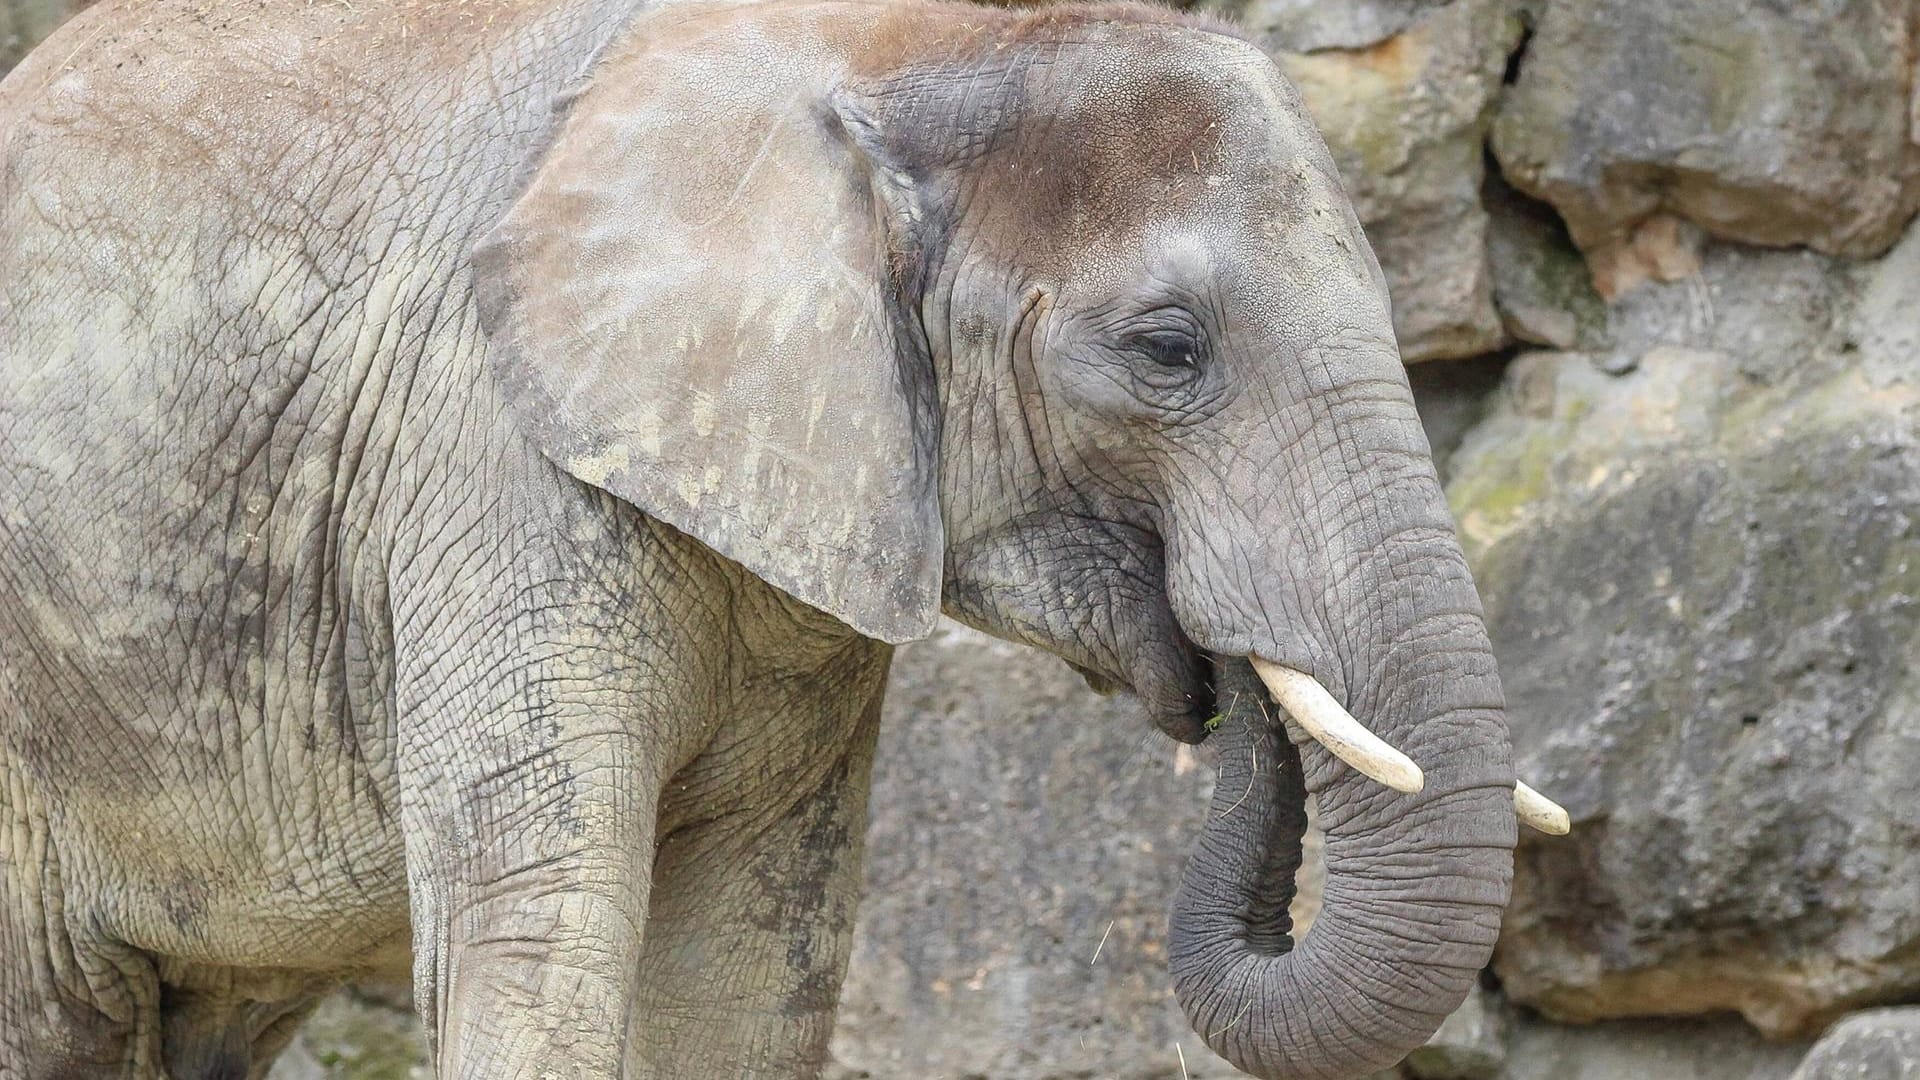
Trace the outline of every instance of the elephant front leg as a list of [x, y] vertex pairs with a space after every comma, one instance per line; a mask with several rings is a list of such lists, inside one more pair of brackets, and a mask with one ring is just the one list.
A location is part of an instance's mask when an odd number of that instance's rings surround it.
[[[851, 945], [880, 695], [877, 680], [844, 740], [824, 747], [748, 747], [744, 753], [709, 752], [686, 770], [694, 775], [740, 777], [743, 789], [765, 784], [783, 789], [784, 798], [763, 803], [763, 811], [697, 803], [661, 842], [643, 963], [636, 1043], [645, 1055], [649, 1077], [812, 1078], [823, 1068]], [[669, 783], [669, 807], [681, 778]]]
[[478, 657], [429, 680], [431, 705], [401, 715], [402, 800], [415, 944], [416, 995], [441, 1077], [608, 1079], [631, 1076], [624, 1040], [635, 1007], [636, 975], [652, 875], [658, 762], [669, 750], [641, 732], [635, 702], [606, 679], [569, 670], [587, 650], [527, 646], [518, 653], [552, 657], [502, 668], [500, 660]]

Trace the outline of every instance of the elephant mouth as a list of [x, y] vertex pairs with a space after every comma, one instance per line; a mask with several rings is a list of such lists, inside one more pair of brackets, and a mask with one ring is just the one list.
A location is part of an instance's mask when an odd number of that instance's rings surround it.
[[1195, 745], [1205, 740], [1211, 729], [1210, 721], [1221, 711], [1211, 675], [1214, 657], [1179, 634], [1174, 639], [1157, 641], [1131, 651], [1129, 670], [1113, 670], [1104, 666], [1069, 660], [1069, 665], [1093, 691], [1105, 696], [1128, 691], [1141, 701], [1148, 718], [1159, 731], [1178, 742]]
[[1251, 654], [1226, 654], [1203, 648], [1178, 631], [1166, 638], [1157, 637], [1130, 650], [1131, 671], [1123, 674], [1083, 663], [1068, 662], [1096, 693], [1110, 694], [1123, 689], [1132, 691], [1142, 702], [1157, 729], [1180, 743], [1203, 743], [1223, 713], [1241, 703], [1221, 700], [1214, 674], [1229, 660], [1249, 661], [1265, 693], [1261, 706], [1280, 706], [1312, 738], [1357, 771], [1394, 790], [1411, 793], [1420, 791], [1425, 781], [1421, 770], [1413, 761], [1357, 720], [1310, 673]]
[[[1077, 662], [1068, 663], [1097, 694], [1109, 695], [1126, 689], [1141, 700], [1153, 724], [1164, 734], [1180, 743], [1199, 744], [1212, 732], [1218, 717], [1239, 703], [1221, 701], [1212, 676], [1225, 659], [1248, 660], [1266, 694], [1262, 705], [1276, 707], [1292, 718], [1305, 734], [1357, 772], [1386, 787], [1405, 793], [1421, 792], [1425, 775], [1416, 763], [1349, 713], [1315, 677], [1303, 670], [1254, 655], [1232, 656], [1201, 648], [1181, 633], [1173, 640], [1134, 650], [1133, 671], [1121, 673]], [[1551, 835], [1566, 835], [1570, 822], [1566, 811], [1524, 783], [1515, 782], [1515, 809], [1522, 824]]]

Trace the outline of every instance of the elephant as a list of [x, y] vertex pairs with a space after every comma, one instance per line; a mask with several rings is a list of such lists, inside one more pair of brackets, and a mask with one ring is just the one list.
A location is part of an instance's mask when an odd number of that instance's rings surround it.
[[[321, 996], [347, 980], [408, 977], [442, 1077], [817, 1076], [848, 956], [877, 717], [892, 650], [948, 617], [1056, 655], [1179, 742], [1219, 741], [1224, 793], [1187, 866], [1168, 930], [1171, 979], [1197, 1030], [1234, 1065], [1261, 1077], [1344, 1078], [1385, 1065], [1421, 1042], [1465, 995], [1488, 958], [1509, 892], [1518, 823], [1565, 825], [1513, 772], [1496, 662], [1396, 347], [1384, 281], [1324, 144], [1273, 60], [1228, 24], [1127, 2], [1006, 11], [943, 0], [302, 0], [110, 0], [77, 16], [0, 84], [0, 1076], [260, 1078]], [[1325, 911], [1295, 948], [1284, 915], [1308, 791], [1328, 834]]]

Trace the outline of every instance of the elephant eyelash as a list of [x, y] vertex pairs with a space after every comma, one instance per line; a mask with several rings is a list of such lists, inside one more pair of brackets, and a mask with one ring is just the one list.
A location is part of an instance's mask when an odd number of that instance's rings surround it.
[[1180, 330], [1155, 330], [1133, 336], [1128, 343], [1129, 350], [1139, 355], [1151, 363], [1161, 368], [1199, 370], [1205, 360], [1204, 342], [1195, 336]]

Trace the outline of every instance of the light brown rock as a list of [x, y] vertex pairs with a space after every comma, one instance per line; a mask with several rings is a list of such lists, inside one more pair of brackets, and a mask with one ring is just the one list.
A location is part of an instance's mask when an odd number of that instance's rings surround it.
[[[1354, 47], [1303, 49], [1330, 36], [1325, 31], [1290, 40], [1288, 33], [1305, 33], [1297, 22], [1269, 20], [1263, 39], [1299, 89], [1329, 145], [1389, 283], [1401, 353], [1409, 361], [1477, 355], [1500, 347], [1507, 336], [1494, 306], [1486, 250], [1487, 215], [1480, 203], [1484, 140], [1507, 54], [1521, 30], [1507, 0], [1455, 0], [1451, 3], [1387, 5], [1389, 10], [1353, 24], [1398, 28], [1388, 37]], [[1263, 9], [1253, 8], [1246, 17], [1256, 31], [1262, 30]], [[1324, 5], [1330, 11], [1374, 10], [1367, 5]], [[1331, 34], [1336, 41], [1365, 34]]]

